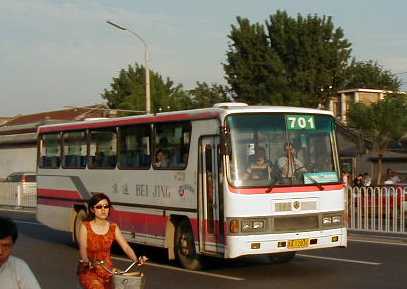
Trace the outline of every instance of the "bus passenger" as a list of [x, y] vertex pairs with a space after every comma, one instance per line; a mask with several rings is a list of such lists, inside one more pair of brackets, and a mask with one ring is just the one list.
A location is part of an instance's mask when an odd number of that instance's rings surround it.
[[111, 248], [113, 241], [117, 242], [129, 258], [141, 266], [147, 259], [145, 256], [138, 258], [123, 236], [117, 224], [111, 223], [107, 220], [111, 209], [111, 203], [109, 198], [101, 192], [93, 196], [88, 202], [88, 220], [81, 224], [79, 236], [80, 259], [78, 267], [79, 280], [84, 289], [112, 289], [112, 274], [108, 272], [105, 268], [112, 270]]
[[164, 168], [168, 167], [169, 164], [167, 154], [164, 150], [160, 149], [159, 148], [156, 152], [155, 163], [154, 162], [155, 167], [160, 168]]
[[246, 171], [245, 179], [258, 180], [270, 180], [272, 175], [272, 169], [270, 163], [267, 161], [266, 156], [266, 152], [264, 148], [259, 146], [256, 150], [255, 155], [255, 162], [249, 165], [249, 166]]
[[296, 151], [292, 143], [286, 143], [284, 147], [284, 149], [285, 155], [279, 158], [278, 161], [278, 166], [281, 172], [282, 181], [285, 185], [286, 184], [290, 183], [293, 178], [295, 178], [297, 173], [306, 171], [306, 170], [302, 162], [298, 159], [296, 155]]

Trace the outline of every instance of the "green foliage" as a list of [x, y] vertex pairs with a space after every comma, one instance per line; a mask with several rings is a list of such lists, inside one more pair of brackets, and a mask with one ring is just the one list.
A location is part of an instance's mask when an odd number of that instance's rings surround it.
[[235, 94], [235, 99], [239, 101], [243, 101], [249, 104], [270, 103], [270, 91], [273, 87], [274, 81], [273, 75], [277, 75], [281, 68], [278, 64], [278, 60], [270, 52], [269, 45], [265, 31], [264, 26], [260, 24], [251, 24], [249, 20], [237, 17], [238, 26], [232, 25], [232, 31], [228, 37], [232, 41], [229, 45], [229, 51], [227, 51], [227, 62], [224, 66], [227, 80]]
[[377, 183], [381, 184], [382, 158], [384, 153], [390, 143], [397, 141], [405, 134], [407, 133], [407, 103], [404, 95], [389, 95], [382, 101], [368, 105], [370, 106], [360, 103], [352, 104], [348, 113], [349, 126], [358, 129], [363, 137], [371, 142], [374, 150], [377, 154], [379, 160], [378, 167]]
[[372, 142], [377, 150], [382, 150], [386, 149], [389, 143], [393, 141], [397, 141], [401, 136], [407, 132], [407, 107], [405, 97], [398, 95], [389, 95], [382, 101], [368, 105], [361, 103], [352, 104], [348, 113], [349, 126], [360, 130], [363, 136], [371, 142]]
[[341, 28], [334, 28], [331, 17], [321, 17], [309, 15], [305, 18], [300, 15], [295, 18], [288, 16], [286, 12], [278, 11], [263, 25], [258, 23], [252, 24], [246, 19], [237, 17], [237, 26], [233, 25], [229, 37], [230, 41], [227, 53], [227, 62], [224, 66], [227, 81], [235, 95], [235, 99], [252, 104], [292, 105], [314, 107], [321, 103], [325, 103], [330, 95], [324, 91], [329, 87], [334, 91], [341, 87], [344, 80], [344, 72], [350, 56], [350, 43], [345, 39]]
[[189, 90], [189, 94], [191, 95], [192, 99], [192, 108], [201, 108], [212, 107], [216, 103], [226, 102], [230, 101], [228, 94], [228, 90], [225, 86], [217, 84], [212, 84], [210, 85], [205, 82], [197, 82], [196, 84], [197, 86], [193, 89]]
[[344, 85], [344, 89], [363, 88], [370, 88], [397, 91], [399, 90], [401, 83], [399, 79], [392, 73], [390, 71], [386, 70], [380, 65], [378, 63], [371, 60], [367, 61], [359, 61], [353, 60], [351, 64], [346, 71], [346, 81]]
[[[118, 77], [114, 77], [109, 89], [105, 89], [103, 93], [101, 94], [102, 98], [107, 100], [107, 104], [109, 108], [116, 109], [143, 111], [145, 110], [145, 70], [143, 66], [136, 63], [134, 66], [129, 65], [127, 70], [122, 69], [120, 72]], [[183, 89], [182, 85], [175, 85], [169, 78], [163, 79], [163, 77], [154, 71], [150, 71], [150, 88], [152, 112], [166, 111], [171, 110], [178, 110], [192, 107], [192, 102], [185, 91]]]

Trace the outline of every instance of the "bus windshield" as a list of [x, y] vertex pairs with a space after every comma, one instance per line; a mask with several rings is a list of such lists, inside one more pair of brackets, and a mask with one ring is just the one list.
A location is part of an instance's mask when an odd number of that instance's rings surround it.
[[335, 123], [333, 118], [327, 115], [305, 114], [261, 113], [263, 114], [236, 114], [228, 116], [226, 120], [226, 125], [229, 132], [229, 139], [231, 150], [227, 157], [228, 179], [233, 186], [240, 187], [259, 187], [279, 185], [296, 185], [330, 183], [339, 182], [339, 173], [334, 134]]

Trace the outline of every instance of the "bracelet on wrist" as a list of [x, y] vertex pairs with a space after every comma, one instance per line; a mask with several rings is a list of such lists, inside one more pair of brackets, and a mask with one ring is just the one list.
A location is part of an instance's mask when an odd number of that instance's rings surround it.
[[89, 266], [91, 262], [90, 261], [86, 261], [82, 259], [81, 260], [80, 258], [79, 263], [84, 264], [88, 264]]

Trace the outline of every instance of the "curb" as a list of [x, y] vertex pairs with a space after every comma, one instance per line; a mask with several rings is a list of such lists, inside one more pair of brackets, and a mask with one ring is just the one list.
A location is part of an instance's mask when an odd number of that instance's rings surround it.
[[9, 206], [0, 206], [0, 211], [12, 212], [23, 213], [28, 213], [35, 214], [36, 212], [36, 208], [17, 207]]
[[394, 245], [407, 246], [407, 235], [403, 235], [399, 234], [395, 235], [390, 233], [386, 235], [385, 233], [381, 234], [357, 234], [349, 233], [348, 237], [348, 241], [353, 242], [375, 243], [379, 244]]

